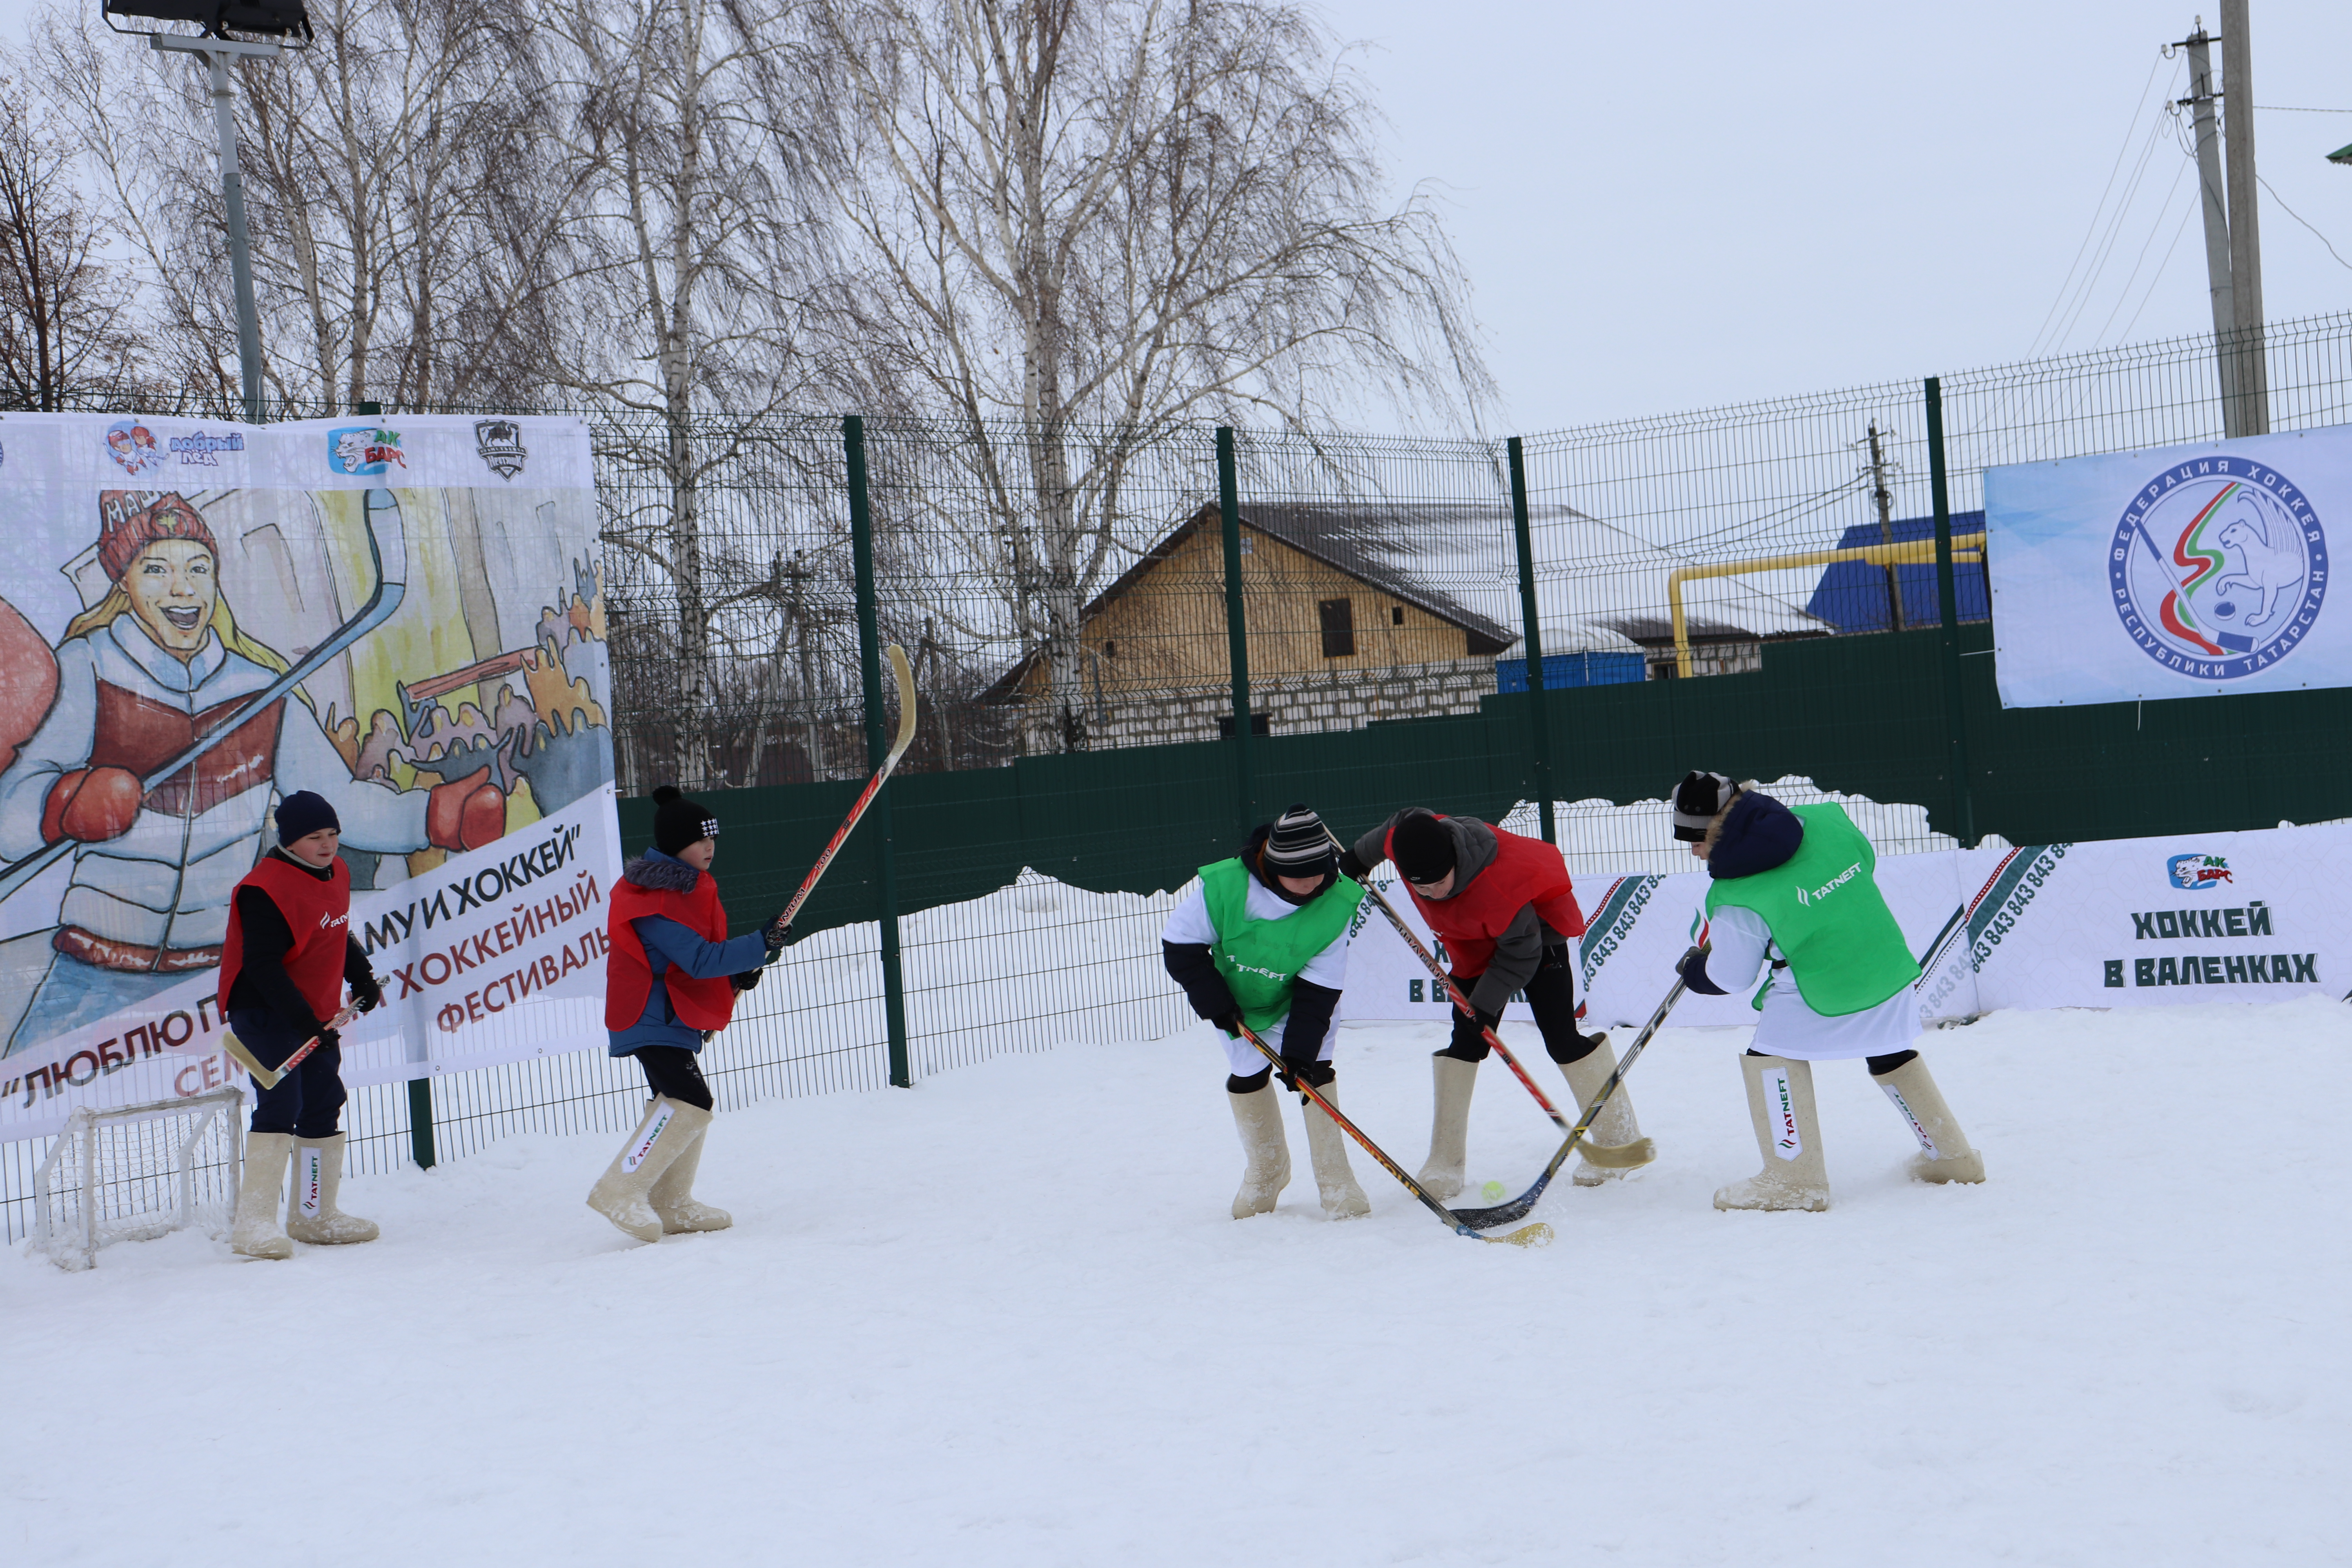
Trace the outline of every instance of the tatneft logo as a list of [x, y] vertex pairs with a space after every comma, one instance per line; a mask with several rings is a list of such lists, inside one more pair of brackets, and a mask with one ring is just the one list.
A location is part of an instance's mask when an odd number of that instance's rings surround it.
[[2226, 858], [2211, 855], [2192, 853], [2169, 857], [2167, 861], [2168, 876], [2172, 886], [2189, 890], [2215, 890], [2221, 883], [2233, 881]]
[[1238, 972], [1258, 975], [1279, 982], [1292, 977], [1281, 971], [1244, 963], [1227, 956], [1227, 962]]
[[321, 1213], [322, 1151], [314, 1148], [305, 1150], [304, 1171], [299, 1205], [301, 1212], [307, 1215], [315, 1217]]
[[624, 1159], [622, 1167], [625, 1173], [632, 1173], [640, 1167], [658, 1140], [672, 1114], [671, 1108], [665, 1106], [648, 1126], [643, 1137], [635, 1143]]
[[2187, 461], [2158, 476], [2136, 493], [2118, 521], [2110, 548], [2109, 584], [2123, 628], [2141, 651], [2167, 668], [2201, 680], [2226, 681], [2257, 674], [2294, 652], [2315, 625], [2324, 599], [2328, 570], [2324, 530], [2308, 497], [2269, 466], [2235, 456]]
[[1773, 1148], [1776, 1155], [1785, 1160], [1794, 1160], [1803, 1152], [1801, 1134], [1794, 1110], [1790, 1076], [1785, 1069], [1774, 1069], [1767, 1075], [1765, 1085], [1768, 1100], [1777, 1121]]
[[1795, 891], [1801, 906], [1809, 906], [1813, 900], [1826, 897], [1858, 875], [1863, 868], [1857, 862], [1851, 865], [1837, 876], [1820, 887], [1810, 890], [1801, 886]]
[[328, 434], [330, 468], [336, 473], [356, 476], [376, 476], [385, 474], [393, 466], [405, 468], [401, 435], [397, 431], [372, 426], [337, 428]]

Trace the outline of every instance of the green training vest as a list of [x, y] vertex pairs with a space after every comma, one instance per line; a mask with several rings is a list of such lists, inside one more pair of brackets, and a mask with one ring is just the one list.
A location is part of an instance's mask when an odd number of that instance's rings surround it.
[[1218, 936], [1210, 952], [1252, 1030], [1262, 1032], [1287, 1016], [1297, 974], [1347, 930], [1365, 892], [1360, 885], [1343, 876], [1297, 911], [1279, 920], [1252, 920], [1245, 911], [1250, 875], [1242, 859], [1234, 857], [1200, 868], [1209, 918]]
[[[1826, 803], [1790, 807], [1805, 827], [1801, 847], [1789, 862], [1761, 873], [1712, 881], [1706, 905], [1709, 917], [1725, 905], [1745, 908], [1763, 917], [1807, 1006], [1826, 1017], [1855, 1014], [1878, 1005], [1916, 982], [1922, 973], [1874, 879], [1875, 851], [1840, 805]], [[1765, 991], [1759, 989], [1754, 1004], [1760, 1010]]]

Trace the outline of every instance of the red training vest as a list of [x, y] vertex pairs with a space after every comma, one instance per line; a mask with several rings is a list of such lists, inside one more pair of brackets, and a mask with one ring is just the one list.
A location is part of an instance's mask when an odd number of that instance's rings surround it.
[[[608, 1030], [624, 1030], [638, 1023], [655, 984], [649, 958], [631, 921], [649, 915], [666, 916], [714, 943], [727, 941], [729, 925], [712, 876], [699, 871], [694, 888], [688, 892], [647, 889], [623, 879], [613, 887], [609, 903], [609, 947], [606, 1017]], [[728, 977], [692, 978], [673, 965], [663, 978], [677, 1018], [690, 1027], [708, 1032], [724, 1027], [730, 1021], [736, 994]]]
[[[269, 898], [289, 927], [293, 942], [282, 965], [320, 1024], [332, 1018], [341, 1005], [351, 889], [350, 868], [339, 856], [331, 863], [330, 875], [321, 880], [274, 852], [265, 856], [237, 886], [257, 888]], [[222, 954], [217, 995], [219, 1008], [225, 1016], [232, 989], [242, 967], [243, 931], [233, 895]]]
[[[1550, 928], [1573, 939], [1587, 929], [1563, 861], [1556, 847], [1493, 826], [1497, 847], [1496, 858], [1446, 900], [1424, 900], [1408, 880], [1404, 885], [1433, 932], [1446, 943], [1456, 976], [1482, 975], [1491, 962], [1498, 940], [1523, 908], [1532, 904], [1538, 917]], [[1382, 847], [1388, 851], [1392, 827]]]

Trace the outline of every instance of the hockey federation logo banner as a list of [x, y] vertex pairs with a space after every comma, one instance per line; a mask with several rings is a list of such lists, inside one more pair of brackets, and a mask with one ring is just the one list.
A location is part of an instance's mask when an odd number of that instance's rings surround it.
[[2004, 707], [2080, 704], [2352, 685], [2352, 607], [2330, 599], [2331, 543], [2352, 521], [2352, 426], [2310, 431], [1986, 470], [1985, 480], [1998, 684]]
[[425, 418], [247, 426], [159, 416], [10, 415], [5, 418], [0, 571], [0, 1138], [53, 1131], [71, 1110], [198, 1093], [240, 1079], [218, 1044], [217, 971], [233, 889], [276, 837], [270, 816], [284, 794], [310, 789], [335, 805], [353, 887], [352, 922], [389, 1004], [342, 1032], [346, 1081], [382, 1082], [602, 1043], [604, 896], [619, 870], [602, 574], [588, 436], [579, 420]]

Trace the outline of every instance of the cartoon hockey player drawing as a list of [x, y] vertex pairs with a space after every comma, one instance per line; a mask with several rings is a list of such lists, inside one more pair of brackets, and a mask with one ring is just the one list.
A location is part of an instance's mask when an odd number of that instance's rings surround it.
[[[357, 779], [308, 704], [282, 697], [249, 712], [253, 700], [290, 668], [287, 658], [240, 627], [218, 576], [221, 551], [199, 508], [176, 493], [103, 491], [97, 559], [110, 584], [101, 601], [71, 620], [55, 653], [54, 697], [0, 777], [0, 860], [16, 865], [66, 843], [73, 864], [37, 984], [22, 953], [33, 938], [16, 938], [8, 994], [21, 1010], [0, 1018], [8, 1053], [138, 1004], [219, 960], [233, 889], [265, 848], [270, 811], [278, 796], [308, 789], [332, 804], [348, 847], [387, 854], [479, 848], [506, 831], [506, 798], [486, 769], [429, 787], [404, 789], [379, 779]], [[148, 789], [142, 780], [206, 742], [191, 762]]]

